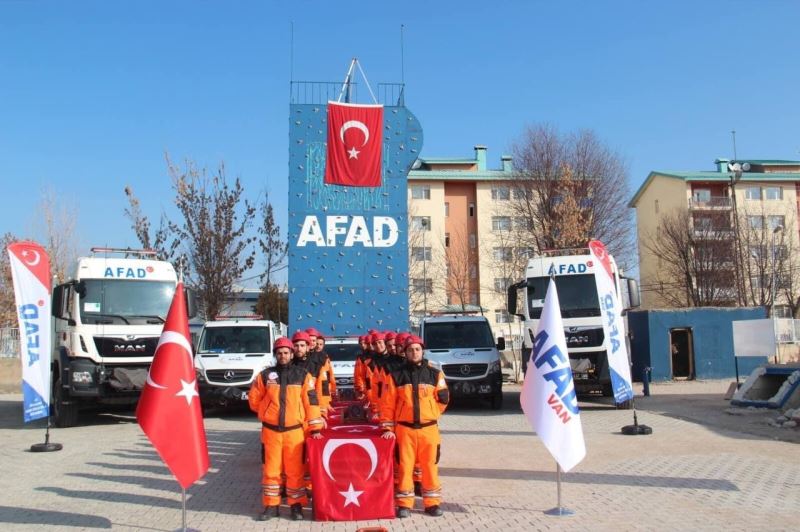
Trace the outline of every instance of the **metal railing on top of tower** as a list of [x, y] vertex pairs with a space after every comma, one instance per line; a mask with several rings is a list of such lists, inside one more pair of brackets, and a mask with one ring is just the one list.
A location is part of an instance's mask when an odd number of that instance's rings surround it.
[[[310, 104], [323, 105], [330, 101], [337, 101], [343, 87], [341, 82], [295, 81], [290, 81], [290, 104]], [[404, 106], [404, 83], [379, 83], [377, 94], [378, 101], [386, 106]], [[358, 82], [351, 82], [349, 100], [354, 103], [358, 102]], [[369, 101], [359, 103], [373, 103]], [[366, 99], [371, 100], [368, 94]]]

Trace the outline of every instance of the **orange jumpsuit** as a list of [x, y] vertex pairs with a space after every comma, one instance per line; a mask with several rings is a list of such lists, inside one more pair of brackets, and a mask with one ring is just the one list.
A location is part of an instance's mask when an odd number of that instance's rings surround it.
[[250, 407], [262, 422], [261, 438], [265, 452], [262, 479], [262, 500], [264, 506], [279, 506], [281, 501], [281, 470], [286, 472], [286, 493], [289, 505], [298, 504], [307, 505], [307, 496], [303, 481], [304, 467], [303, 460], [305, 435], [304, 426], [310, 427], [312, 432], [319, 432], [322, 427], [318, 398], [313, 383], [313, 377], [302, 367], [290, 364], [270, 367], [260, 373], [251, 387], [248, 398]]
[[422, 468], [422, 495], [425, 508], [441, 504], [441, 487], [438, 476], [438, 464], [440, 448], [440, 436], [438, 428], [438, 420], [449, 402], [449, 393], [443, 373], [430, 365], [424, 358], [419, 365], [407, 364], [403, 367], [390, 373], [386, 379], [381, 403], [380, 422], [382, 430], [395, 431], [399, 456], [399, 478], [396, 495], [397, 507], [412, 508], [414, 498], [413, 473], [415, 462]]
[[331, 362], [327, 353], [324, 351], [316, 351], [312, 354], [320, 368], [318, 376], [322, 381], [320, 401], [320, 405], [326, 412], [330, 407], [332, 400], [336, 393], [336, 384]]
[[362, 396], [369, 397], [371, 386], [369, 379], [369, 367], [373, 354], [370, 350], [362, 352], [357, 358], [354, 371], [354, 389], [358, 396]]

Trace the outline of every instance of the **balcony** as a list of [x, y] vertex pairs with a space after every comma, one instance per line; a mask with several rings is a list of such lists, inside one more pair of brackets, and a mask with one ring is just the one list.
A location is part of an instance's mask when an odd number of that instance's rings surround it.
[[706, 210], [710, 209], [717, 210], [721, 210], [730, 209], [732, 206], [731, 198], [726, 196], [712, 196], [707, 198], [694, 197], [689, 200], [689, 209], [694, 210]]

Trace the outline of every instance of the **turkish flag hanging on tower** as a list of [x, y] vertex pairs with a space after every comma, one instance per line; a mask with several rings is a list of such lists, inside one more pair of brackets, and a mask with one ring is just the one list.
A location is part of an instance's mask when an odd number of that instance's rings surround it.
[[137, 406], [136, 416], [141, 428], [184, 490], [204, 475], [209, 467], [209, 456], [194, 368], [183, 283], [178, 283], [144, 388]]
[[383, 117], [383, 105], [348, 104], [329, 101], [327, 111], [327, 121], [328, 125], [325, 179], [326, 184], [366, 187], [377, 187], [381, 186]]

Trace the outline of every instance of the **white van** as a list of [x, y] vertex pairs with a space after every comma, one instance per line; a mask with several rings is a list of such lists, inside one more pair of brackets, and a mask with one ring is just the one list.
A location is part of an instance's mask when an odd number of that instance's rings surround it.
[[224, 320], [207, 322], [200, 333], [195, 358], [195, 366], [199, 387], [201, 401], [204, 406], [221, 406], [246, 404], [250, 387], [256, 376], [265, 368], [275, 365], [272, 347], [279, 330], [271, 320], [233, 318]]
[[331, 361], [333, 372], [335, 377], [337, 390], [352, 389], [354, 384], [354, 373], [357, 356], [362, 352], [357, 336], [341, 336], [339, 337], [330, 337], [326, 338], [325, 349]]
[[420, 324], [420, 335], [425, 343], [424, 356], [434, 365], [443, 371], [451, 394], [455, 397], [476, 397], [488, 399], [493, 409], [501, 409], [503, 400], [500, 352], [505, 349], [505, 340], [501, 336], [496, 343], [488, 320], [482, 316], [465, 316], [458, 315], [423, 318]]

